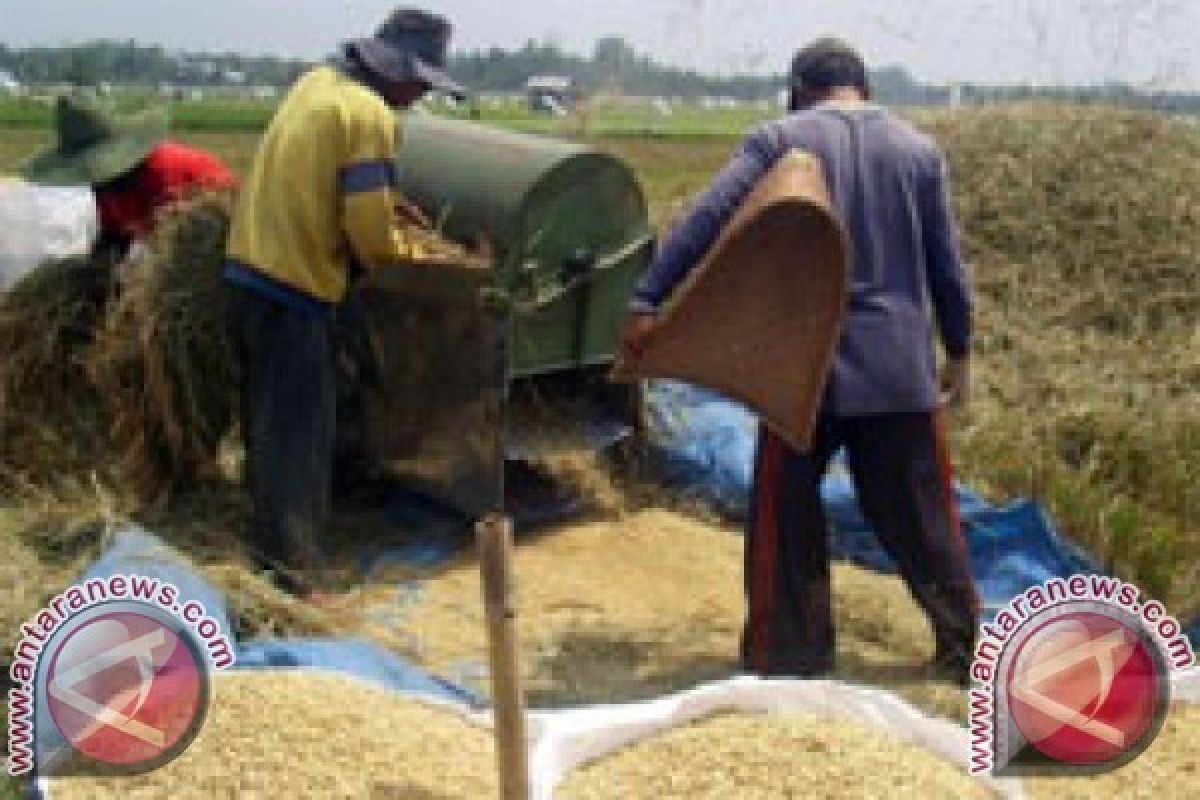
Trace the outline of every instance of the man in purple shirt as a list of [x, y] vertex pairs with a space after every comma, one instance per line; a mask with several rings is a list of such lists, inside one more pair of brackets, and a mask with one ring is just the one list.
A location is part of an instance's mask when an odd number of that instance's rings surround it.
[[[753, 502], [748, 522], [746, 581], [749, 608], [742, 643], [743, 668], [761, 675], [816, 676], [831, 670], [835, 656], [826, 525], [819, 487], [833, 454], [843, 447], [864, 513], [932, 624], [936, 646], [934, 672], [964, 684], [967, 680], [978, 616], [978, 602], [955, 503], [940, 408], [966, 402], [972, 302], [946, 190], [944, 157], [932, 140], [871, 102], [866, 64], [850, 46], [825, 38], [799, 51], [791, 68], [791, 114], [754, 131], [683, 222], [667, 240], [634, 294], [624, 345], [636, 355], [660, 305], [704, 255], [754, 186], [782, 155], [794, 148], [814, 154], [821, 161], [831, 195], [853, 242], [852, 286], [846, 323], [810, 450], [799, 453], [763, 425], [759, 435]], [[935, 323], [946, 352], [946, 364], [939, 382], [933, 338]]]

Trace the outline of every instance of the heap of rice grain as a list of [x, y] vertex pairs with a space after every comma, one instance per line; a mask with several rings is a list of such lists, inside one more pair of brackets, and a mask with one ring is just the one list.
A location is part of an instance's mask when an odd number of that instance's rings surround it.
[[567, 779], [556, 795], [562, 800], [614, 800], [636, 797], [685, 800], [742, 798], [749, 800], [790, 797], [852, 798], [897, 796], [964, 800], [995, 795], [958, 767], [921, 748], [895, 739], [883, 732], [849, 720], [811, 716], [719, 715], [666, 733], [586, 767]]
[[491, 734], [452, 712], [351, 680], [317, 673], [275, 672], [219, 674], [214, 682], [213, 700], [204, 727], [188, 751], [165, 767], [138, 777], [52, 779], [51, 794], [60, 800], [130, 800], [171, 797], [180, 800], [204, 800], [215, 797], [302, 798], [483, 798], [496, 796], [494, 754]]
[[[606, 520], [577, 524], [520, 542], [515, 555], [518, 619], [523, 671], [532, 707], [553, 707], [644, 700], [739, 673], [739, 640], [745, 612], [743, 586], [743, 538], [723, 527], [667, 511], [651, 510]], [[833, 573], [834, 608], [838, 635], [838, 678], [889, 688], [923, 710], [961, 720], [966, 716], [965, 692], [950, 684], [929, 680], [922, 667], [934, 653], [928, 623], [900, 579], [837, 563]], [[427, 578], [415, 607], [404, 609], [401, 631], [416, 641], [420, 662], [437, 674], [463, 674], [467, 665], [487, 663], [486, 622], [480, 594], [478, 569], [472, 558]], [[384, 617], [397, 602], [393, 586], [365, 590], [363, 599]], [[486, 680], [471, 687], [486, 693]]]
[[1200, 705], [1179, 703], [1172, 708], [1160, 733], [1147, 751], [1119, 770], [1101, 775], [1074, 778], [1058, 776], [1026, 779], [1026, 788], [1032, 800], [1090, 800], [1097, 797], [1114, 798], [1200, 798], [1200, 748], [1197, 744], [1197, 734], [1200, 730]]

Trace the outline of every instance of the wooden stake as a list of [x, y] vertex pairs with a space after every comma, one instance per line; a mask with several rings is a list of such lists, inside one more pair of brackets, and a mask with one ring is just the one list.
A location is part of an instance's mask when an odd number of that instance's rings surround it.
[[499, 769], [502, 800], [529, 800], [528, 748], [524, 699], [519, 666], [512, 563], [513, 525], [510, 518], [496, 514], [482, 518], [476, 527], [483, 593], [488, 628], [490, 663], [497, 759]]

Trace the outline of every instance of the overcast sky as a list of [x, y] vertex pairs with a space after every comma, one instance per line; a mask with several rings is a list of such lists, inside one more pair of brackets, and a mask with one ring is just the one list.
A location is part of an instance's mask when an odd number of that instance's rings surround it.
[[[795, 47], [820, 34], [836, 34], [856, 42], [874, 64], [901, 64], [928, 81], [1100, 82], [1112, 78], [1147, 87], [1200, 89], [1200, 0], [793, 0], [429, 0], [422, 5], [450, 17], [456, 26], [455, 47], [516, 47], [529, 38], [548, 39], [569, 50], [586, 53], [600, 35], [619, 34], [660, 61], [716, 73], [782, 71]], [[176, 49], [219, 50], [321, 57], [342, 39], [369, 32], [396, 2], [369, 0], [0, 0], [0, 41], [10, 45], [59, 44], [99, 38], [132, 38]]]

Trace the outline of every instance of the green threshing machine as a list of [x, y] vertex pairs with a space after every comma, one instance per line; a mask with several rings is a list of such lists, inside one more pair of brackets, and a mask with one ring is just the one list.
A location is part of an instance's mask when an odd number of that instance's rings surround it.
[[638, 428], [641, 402], [636, 387], [610, 385], [605, 377], [619, 346], [621, 323], [630, 292], [652, 256], [654, 242], [643, 193], [631, 170], [619, 159], [584, 146], [413, 113], [404, 117], [399, 173], [404, 196], [432, 219], [447, 238], [489, 253], [483, 263], [390, 265], [371, 272], [356, 294], [368, 333], [373, 377], [362, 391], [362, 444], [370, 461], [390, 475], [473, 517], [520, 503], [504, 477], [537, 460], [539, 450], [582, 438], [599, 448]]

